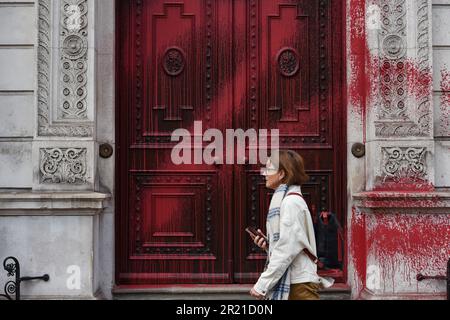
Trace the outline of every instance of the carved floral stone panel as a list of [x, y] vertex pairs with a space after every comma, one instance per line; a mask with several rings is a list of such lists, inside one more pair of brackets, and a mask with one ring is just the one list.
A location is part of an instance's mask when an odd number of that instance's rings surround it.
[[427, 150], [425, 147], [382, 147], [382, 178], [385, 180], [399, 180], [405, 178], [412, 180], [425, 180], [427, 173], [427, 166], [426, 162]]
[[45, 149], [40, 149], [40, 183], [47, 184], [85, 184], [87, 181], [87, 166], [86, 159], [87, 149], [83, 148], [54, 148], [52, 149], [49, 148]]

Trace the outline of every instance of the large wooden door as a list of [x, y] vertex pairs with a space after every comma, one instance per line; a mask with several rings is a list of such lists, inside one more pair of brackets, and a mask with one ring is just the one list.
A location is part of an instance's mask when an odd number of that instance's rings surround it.
[[[324, 209], [343, 213], [343, 159], [344, 155], [341, 90], [342, 72], [341, 1], [321, 0], [189, 0], [184, 1], [144, 0], [118, 0], [117, 73], [117, 192], [116, 279], [118, 284], [208, 283], [252, 283], [264, 266], [265, 255], [252, 245], [244, 231], [247, 225], [263, 226], [271, 193], [265, 187], [257, 165], [210, 165], [204, 164], [176, 165], [171, 162], [171, 152], [176, 143], [169, 141], [174, 129], [184, 128], [194, 133], [194, 121], [201, 121], [204, 129], [215, 128], [223, 132], [227, 129], [280, 129], [280, 147], [294, 149], [304, 156], [311, 181], [302, 188], [318, 227], [318, 213]], [[342, 246], [337, 237], [333, 240], [337, 247], [333, 268], [342, 269]], [[319, 248], [324, 238], [318, 236]]]

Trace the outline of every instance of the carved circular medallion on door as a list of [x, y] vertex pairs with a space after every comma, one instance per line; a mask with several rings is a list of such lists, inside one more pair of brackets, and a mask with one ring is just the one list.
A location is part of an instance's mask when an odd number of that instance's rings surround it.
[[181, 48], [175, 47], [171, 47], [166, 50], [164, 55], [163, 62], [163, 67], [166, 73], [170, 76], [174, 77], [180, 75], [184, 71], [186, 62], [185, 54]]
[[299, 56], [295, 49], [288, 47], [284, 48], [282, 48], [277, 55], [277, 61], [280, 72], [283, 76], [287, 77], [291, 77], [295, 75], [298, 71], [299, 69]]

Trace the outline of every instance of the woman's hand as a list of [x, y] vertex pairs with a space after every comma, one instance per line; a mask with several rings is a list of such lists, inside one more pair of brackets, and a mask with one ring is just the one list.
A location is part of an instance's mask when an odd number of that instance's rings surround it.
[[[267, 243], [263, 237], [261, 236], [256, 236], [254, 239], [254, 243], [259, 247], [264, 250], [267, 250]], [[258, 231], [259, 232], [263, 233], [262, 232], [259, 228]]]
[[250, 295], [255, 298], [259, 300], [262, 300], [266, 297], [260, 294], [253, 288], [252, 288], [250, 292]]

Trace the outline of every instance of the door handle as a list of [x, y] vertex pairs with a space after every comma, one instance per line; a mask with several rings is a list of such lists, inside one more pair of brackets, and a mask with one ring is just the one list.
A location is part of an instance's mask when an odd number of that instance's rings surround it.
[[361, 143], [353, 143], [351, 151], [353, 155], [354, 156], [357, 158], [362, 158], [365, 154], [365, 145]]
[[99, 146], [99, 151], [100, 157], [105, 159], [110, 158], [113, 154], [113, 148], [110, 144], [106, 143]]

